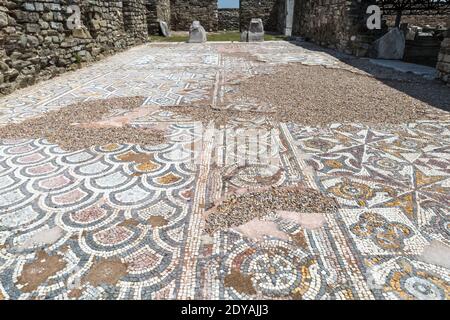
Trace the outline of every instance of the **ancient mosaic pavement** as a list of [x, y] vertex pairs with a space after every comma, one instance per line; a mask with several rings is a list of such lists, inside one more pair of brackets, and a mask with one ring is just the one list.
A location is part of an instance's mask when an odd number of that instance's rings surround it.
[[[450, 241], [450, 120], [419, 122], [391, 128], [373, 128], [358, 124], [334, 124], [322, 129], [281, 123], [262, 135], [264, 142], [252, 156], [245, 144], [240, 145], [238, 129], [204, 130], [190, 119], [156, 108], [205, 100], [213, 104], [222, 99], [234, 82], [257, 73], [269, 72], [278, 64], [292, 62], [337, 66], [335, 58], [320, 52], [313, 52], [285, 42], [269, 42], [264, 44], [148, 45], [135, 48], [80, 70], [23, 90], [0, 100], [0, 123], [16, 122], [75, 102], [116, 97], [145, 96], [149, 112], [134, 120], [132, 126], [143, 127], [164, 123], [168, 142], [159, 146], [108, 145], [72, 152], [65, 151], [43, 139], [12, 141], [2, 140], [0, 147], [0, 299], [231, 299], [254, 298], [283, 299], [450, 299], [450, 267], [448, 260]], [[284, 237], [268, 236], [260, 240], [249, 238], [235, 230], [216, 231], [212, 236], [204, 233], [204, 211], [230, 190], [260, 186], [288, 186], [297, 182], [334, 197], [340, 205], [339, 213], [322, 213], [324, 220], [315, 225], [294, 222], [275, 215], [267, 218], [278, 226]], [[231, 107], [243, 109], [255, 107], [252, 101], [237, 101]], [[244, 128], [259, 128], [266, 119], [258, 117], [253, 123], [244, 123]]]

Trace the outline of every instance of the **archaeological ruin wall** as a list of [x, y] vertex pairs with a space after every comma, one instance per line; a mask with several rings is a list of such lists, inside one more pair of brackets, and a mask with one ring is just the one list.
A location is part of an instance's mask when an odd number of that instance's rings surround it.
[[148, 37], [147, 29], [146, 12], [146, 8], [145, 4], [147, 0], [122, 0], [123, 8], [124, 26], [125, 30], [130, 37], [134, 44], [134, 41], [142, 42], [147, 41]]
[[[407, 23], [412, 26], [417, 26], [422, 27], [429, 26], [434, 27], [441, 26], [450, 28], [450, 18], [446, 15], [403, 15], [401, 19], [401, 23]], [[393, 27], [395, 26], [395, 16], [391, 15], [383, 15], [383, 19], [386, 20], [388, 26]]]
[[442, 41], [441, 45], [441, 49], [438, 58], [437, 68], [438, 72], [438, 77], [448, 84], [450, 85], [450, 31], [447, 31], [447, 37]]
[[372, 41], [379, 35], [379, 31], [372, 31], [367, 29], [366, 22], [368, 17], [366, 10], [368, 6], [375, 3], [375, 0], [329, 0], [325, 1], [309, 0], [295, 0], [295, 7], [293, 33], [323, 46], [334, 48], [347, 53], [362, 56], [366, 54]]
[[148, 33], [151, 35], [158, 35], [160, 32], [159, 21], [163, 21], [167, 23], [170, 29], [171, 25], [171, 7], [170, 0], [147, 0], [146, 3], [147, 22], [148, 28]]
[[171, 0], [171, 26], [173, 30], [181, 30], [183, 31], [188, 30], [194, 20], [198, 20], [205, 29], [207, 31], [218, 31], [218, 0]]
[[[105, 56], [148, 40], [145, 7], [145, 0], [126, 0], [122, 1], [102, 0], [47, 0], [35, 1], [13, 0], [3, 0], [0, 5], [0, 94], [6, 94], [15, 90], [52, 77], [67, 70], [78, 68], [82, 63], [100, 59]], [[73, 18], [77, 16], [81, 18], [80, 24]], [[76, 8], [80, 9], [80, 15], [77, 15]], [[74, 5], [78, 7], [68, 7]]]
[[284, 0], [240, 0], [240, 30], [247, 30], [250, 22], [252, 18], [261, 18], [263, 21], [265, 31], [274, 32], [279, 32], [279, 14], [280, 6]]
[[218, 10], [218, 28], [220, 31], [231, 30], [231, 31], [240, 29], [240, 22], [239, 9], [237, 8], [223, 8]]

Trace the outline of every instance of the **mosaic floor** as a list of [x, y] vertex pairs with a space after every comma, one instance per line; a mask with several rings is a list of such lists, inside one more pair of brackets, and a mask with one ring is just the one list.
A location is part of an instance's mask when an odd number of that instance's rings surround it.
[[[406, 124], [393, 128], [373, 128], [358, 124], [332, 124], [325, 128], [306, 127], [292, 124], [271, 124], [275, 129], [261, 133], [256, 151], [240, 140], [239, 129], [203, 128], [189, 119], [157, 108], [201, 101], [219, 102], [237, 81], [255, 74], [270, 72], [278, 65], [290, 62], [337, 67], [338, 61], [332, 56], [284, 42], [269, 42], [261, 44], [153, 44], [137, 47], [80, 70], [0, 98], [0, 125], [17, 122], [76, 102], [117, 97], [146, 96], [145, 106], [151, 110], [133, 121], [132, 126], [147, 127], [164, 123], [169, 142], [156, 146], [118, 145], [95, 146], [87, 150], [67, 152], [43, 139], [14, 141], [2, 140], [0, 144], [0, 299], [393, 299], [450, 299], [450, 121], [446, 119]], [[286, 186], [301, 184], [335, 197], [340, 206], [339, 213], [323, 213], [323, 222], [315, 226], [278, 217], [271, 218], [285, 237], [266, 236], [261, 240], [250, 239], [232, 228], [209, 235], [204, 232], [206, 210], [224, 195], [235, 190], [263, 185]], [[259, 129], [267, 120], [259, 116], [252, 123], [235, 123], [249, 130]], [[254, 106], [252, 101], [239, 101], [233, 106], [243, 109]], [[231, 274], [241, 282], [231, 281]]]

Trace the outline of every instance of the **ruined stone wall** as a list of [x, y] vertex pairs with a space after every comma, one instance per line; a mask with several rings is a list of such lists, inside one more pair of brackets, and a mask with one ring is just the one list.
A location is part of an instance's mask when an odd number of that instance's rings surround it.
[[448, 84], [450, 84], [450, 32], [447, 32], [447, 36], [441, 44], [441, 49], [438, 58], [437, 68], [438, 72], [438, 77]]
[[293, 33], [323, 46], [334, 48], [347, 53], [361, 56], [366, 54], [370, 43], [379, 35], [379, 31], [369, 31], [366, 26], [367, 17], [366, 12], [367, 6], [376, 2], [372, 0], [296, 0], [295, 6], [294, 27]]
[[239, 25], [240, 21], [239, 20], [239, 9], [237, 8], [235, 9], [227, 8], [225, 9], [219, 9], [218, 12], [218, 29], [221, 30], [239, 30], [240, 26]]
[[147, 17], [148, 33], [153, 35], [157, 35], [160, 33], [159, 26], [159, 21], [163, 21], [167, 23], [170, 28], [171, 24], [171, 7], [170, 0], [147, 0], [146, 3]]
[[[145, 13], [144, 0], [115, 1], [111, 0], [42, 0], [38, 1], [12, 0], [1, 0], [0, 8], [0, 94], [7, 94], [19, 88], [27, 86], [41, 80], [48, 79], [67, 70], [77, 68], [83, 63], [100, 59], [105, 56], [147, 40], [147, 29]], [[81, 26], [73, 28], [68, 23], [72, 14], [68, 9], [68, 5], [79, 5], [81, 12]]]
[[[408, 23], [409, 25], [416, 26], [425, 27], [423, 26], [429, 25], [432, 27], [441, 26], [450, 28], [450, 17], [447, 15], [403, 15], [400, 23]], [[395, 16], [391, 15], [384, 15], [383, 17], [386, 21], [388, 26], [392, 27], [395, 26]]]
[[280, 24], [278, 20], [279, 16], [279, 8], [283, 0], [240, 0], [240, 27], [242, 31], [248, 29], [249, 24], [252, 18], [260, 18], [263, 20], [264, 26], [265, 31], [274, 32], [278, 32]]
[[146, 0], [123, 0], [123, 16], [124, 26], [125, 30], [130, 37], [128, 39], [132, 42], [129, 44], [133, 45], [136, 42], [142, 42], [146, 41], [148, 37], [146, 15], [146, 5], [145, 7]]
[[194, 20], [198, 20], [207, 31], [218, 31], [218, 0], [171, 0], [171, 26], [173, 30], [188, 30]]

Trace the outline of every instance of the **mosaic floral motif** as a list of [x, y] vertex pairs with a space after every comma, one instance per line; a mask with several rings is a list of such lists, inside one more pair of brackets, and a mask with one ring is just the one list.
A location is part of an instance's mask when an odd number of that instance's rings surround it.
[[359, 222], [350, 227], [351, 232], [360, 237], [365, 238], [369, 238], [382, 248], [388, 250], [398, 250], [403, 248], [404, 244], [404, 239], [410, 237], [413, 232], [408, 226], [400, 223], [393, 223], [388, 221], [381, 215], [371, 212], [365, 212], [359, 216]]
[[249, 165], [247, 166], [232, 166], [224, 170], [223, 176], [224, 176], [223, 180], [235, 187], [249, 187], [268, 186], [273, 186], [282, 185], [285, 179], [284, 171], [277, 166], [265, 165]]
[[321, 150], [319, 151], [325, 152], [333, 148], [336, 144], [330, 141], [316, 137], [313, 138], [308, 140], [307, 139], [304, 143], [305, 146], [309, 148], [314, 149]]
[[[235, 244], [231, 250], [225, 253], [222, 262], [230, 265], [233, 270], [238, 270], [241, 274], [251, 276], [253, 288], [256, 292], [267, 298], [273, 298], [296, 299], [317, 297], [318, 291], [324, 294], [322, 274], [318, 270], [319, 267], [316, 260], [307, 252], [300, 248], [274, 240], [267, 240], [258, 244], [249, 243], [240, 238]], [[249, 297], [237, 285], [226, 288], [225, 295], [221, 298]], [[221, 266], [227, 270], [228, 266]]]
[[344, 182], [338, 184], [329, 189], [328, 191], [337, 196], [346, 199], [351, 200], [355, 200], [359, 206], [367, 206], [367, 201], [372, 199], [375, 195], [375, 191], [369, 186], [365, 184], [361, 183], [353, 182], [348, 180], [344, 180]]
[[254, 263], [259, 265], [259, 269], [255, 270], [254, 275], [255, 286], [259, 292], [268, 296], [293, 296], [300, 299], [308, 290], [311, 285], [311, 274], [309, 267], [315, 262], [312, 260], [303, 262], [298, 265], [298, 261], [291, 262], [289, 259], [281, 255], [272, 256], [267, 254], [262, 257], [251, 257], [255, 261]]
[[394, 261], [390, 261], [380, 266], [377, 270], [378, 277], [384, 277], [374, 281], [381, 283], [380, 288], [385, 295], [395, 299], [410, 300], [448, 300], [450, 297], [450, 286], [448, 270], [443, 269], [438, 267], [434, 267], [408, 259], [401, 258]]
[[368, 163], [374, 167], [379, 169], [388, 171], [397, 172], [402, 171], [405, 165], [402, 163], [396, 160], [389, 158], [381, 158], [373, 156], [368, 159]]

